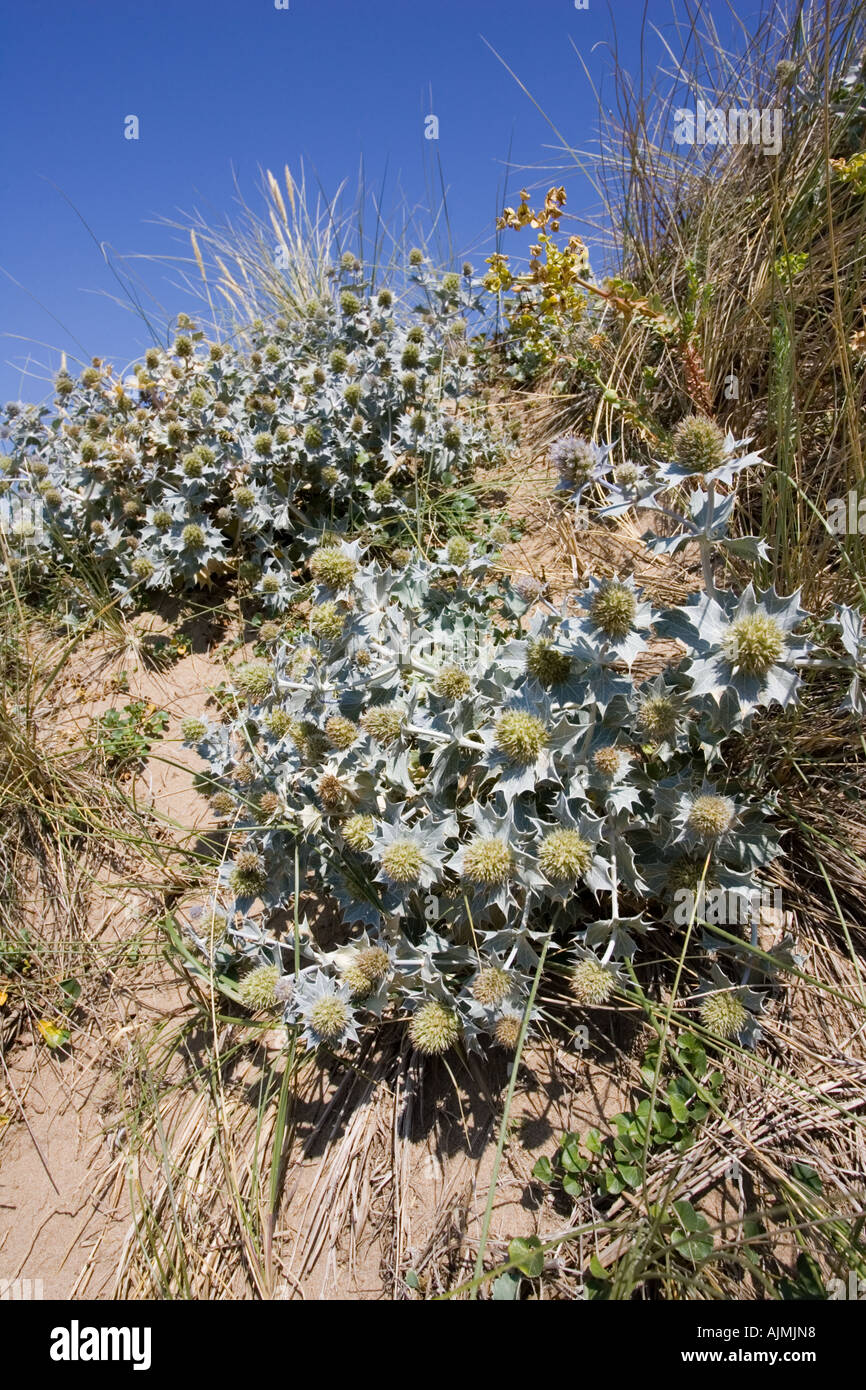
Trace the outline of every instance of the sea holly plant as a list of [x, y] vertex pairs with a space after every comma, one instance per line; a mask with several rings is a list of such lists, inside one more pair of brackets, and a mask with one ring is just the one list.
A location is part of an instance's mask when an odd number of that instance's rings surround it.
[[[237, 664], [222, 721], [192, 720], [184, 733], [204, 761], [201, 783], [231, 838], [213, 900], [225, 928], [219, 946], [236, 952], [239, 971], [269, 963], [298, 978], [292, 998], [272, 1005], [316, 1049], [351, 1048], [362, 1027], [390, 1014], [405, 1019], [409, 1044], [424, 1055], [514, 1047], [542, 953], [569, 975], [574, 1009], [610, 1008], [631, 991], [648, 934], [662, 923], [681, 936], [688, 927], [678, 910], [682, 889], [719, 888], [754, 895], [780, 847], [771, 798], [737, 784], [721, 756], [725, 738], [748, 727], [757, 710], [795, 704], [810, 646], [799, 633], [807, 617], [797, 600], [748, 587], [741, 596], [714, 591], [679, 609], [659, 608], [630, 577], [591, 578], [559, 607], [494, 575], [484, 551], [468, 543], [388, 568], [357, 543], [338, 541], [312, 551], [308, 567], [314, 581], [305, 632], [279, 636], [264, 658]], [[764, 958], [750, 985], [735, 978], [751, 952], [748, 932], [731, 944], [704, 932], [699, 911], [692, 914], [691, 946], [705, 953], [705, 989], [693, 1006], [708, 1031], [752, 1044], [772, 966]], [[303, 884], [342, 921], [343, 943], [325, 952], [313, 923], [302, 922], [297, 938], [279, 926]], [[635, 675], [635, 661], [661, 636], [679, 652], [663, 672], [648, 679]], [[332, 1030], [310, 1025], [314, 1004]]]
[[97, 359], [74, 380], [65, 369], [57, 379], [55, 401], [45, 408], [11, 403], [0, 412], [0, 496], [39, 516], [40, 527], [10, 529], [7, 564], [36, 575], [41, 559], [70, 563], [86, 552], [113, 582], [123, 604], [159, 591], [207, 586], [222, 576], [239, 578], [271, 612], [282, 612], [292, 600], [291, 571], [305, 559], [323, 525], [375, 534], [386, 548], [412, 526], [418, 486], [452, 485], [467, 477], [475, 463], [500, 456], [476, 393], [476, 372], [466, 324], [477, 308], [480, 286], [468, 265], [462, 274], [436, 274], [419, 253], [413, 254], [400, 303], [388, 287], [373, 288], [354, 256], [346, 255], [332, 274], [332, 292], [296, 317], [254, 323], [242, 344], [211, 343], [182, 315], [172, 342], [151, 348], [125, 377]]

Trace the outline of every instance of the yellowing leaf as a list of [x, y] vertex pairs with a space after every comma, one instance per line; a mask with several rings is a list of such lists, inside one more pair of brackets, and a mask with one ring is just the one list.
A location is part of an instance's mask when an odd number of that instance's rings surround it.
[[0, 988], [0, 1008], [7, 1002], [8, 996], [8, 991], [1, 987]]
[[37, 1022], [37, 1027], [45, 1042], [51, 1049], [55, 1049], [65, 1044], [69, 1039], [69, 1031], [60, 1027], [49, 1020], [41, 1019]]

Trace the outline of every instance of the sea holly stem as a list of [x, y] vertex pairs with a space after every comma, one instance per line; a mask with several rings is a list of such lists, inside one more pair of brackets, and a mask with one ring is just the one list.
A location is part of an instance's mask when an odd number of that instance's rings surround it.
[[612, 923], [611, 936], [601, 961], [602, 965], [608, 964], [614, 951], [619, 913], [616, 825], [615, 814], [611, 809], [608, 816], [609, 839], [611, 856], [610, 869], [611, 915]]
[[713, 595], [716, 591], [714, 583], [712, 561], [712, 544], [711, 534], [714, 510], [715, 482], [711, 480], [708, 484], [706, 524], [699, 537], [704, 587], [708, 595]]

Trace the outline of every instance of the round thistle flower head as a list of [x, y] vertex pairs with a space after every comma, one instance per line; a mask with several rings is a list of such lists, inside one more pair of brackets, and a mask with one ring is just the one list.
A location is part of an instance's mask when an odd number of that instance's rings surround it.
[[325, 733], [331, 745], [340, 750], [344, 750], [350, 747], [359, 736], [359, 728], [354, 722], [340, 715], [334, 715], [327, 719], [325, 725]]
[[376, 985], [386, 978], [390, 970], [390, 961], [387, 951], [380, 947], [367, 947], [360, 951], [355, 963], [356, 968], [365, 975], [372, 985]]
[[314, 1002], [305, 1017], [308, 1025], [317, 1039], [325, 1043], [333, 1043], [341, 1036], [348, 1024], [351, 1016], [348, 1004], [336, 995], [324, 994]]
[[81, 447], [81, 455], [82, 461], [86, 463], [94, 461], [98, 456], [98, 449], [96, 444], [91, 440], [83, 440]]
[[494, 1007], [502, 1003], [511, 993], [513, 982], [511, 973], [503, 968], [495, 966], [484, 966], [477, 973], [472, 984], [472, 994], [475, 1000], [484, 1006]]
[[409, 264], [414, 267], [420, 266], [423, 262], [423, 252], [418, 248], [413, 248], [409, 254]]
[[767, 614], [756, 612], [742, 617], [732, 623], [726, 635], [723, 645], [724, 652], [729, 661], [747, 675], [763, 678], [784, 653], [786, 645], [785, 634], [777, 622]]
[[174, 349], [176, 355], [182, 358], [190, 358], [194, 352], [194, 346], [192, 341], [187, 335], [181, 335], [175, 340]]
[[246, 508], [252, 507], [255, 503], [255, 492], [249, 485], [241, 485], [234, 490], [233, 497], [236, 504], [241, 507]]
[[420, 351], [417, 344], [410, 342], [406, 344], [401, 355], [401, 368], [408, 369], [416, 367], [420, 361]]
[[507, 883], [511, 876], [513, 865], [513, 854], [509, 845], [503, 839], [479, 836], [469, 843], [465, 852], [463, 864], [463, 877], [473, 884], [485, 886], [497, 886]]
[[614, 472], [614, 477], [617, 484], [621, 487], [629, 488], [633, 487], [638, 483], [640, 476], [640, 472], [636, 464], [632, 462], [625, 462], [617, 467]]
[[202, 409], [206, 406], [208, 397], [206, 392], [200, 387], [195, 387], [190, 391], [189, 398], [190, 405], [194, 409]]
[[264, 621], [259, 631], [259, 638], [262, 643], [267, 644], [271, 644], [279, 639], [281, 632], [279, 624], [273, 621]]
[[190, 479], [196, 479], [201, 477], [203, 469], [201, 460], [196, 453], [192, 452], [186, 455], [182, 462], [182, 469], [184, 476]]
[[450, 426], [443, 432], [443, 443], [447, 449], [452, 451], [457, 450], [460, 446], [462, 438], [459, 428], [455, 426]]
[[161, 355], [158, 349], [151, 347], [146, 350], [145, 355], [145, 363], [149, 369], [154, 370], [160, 365]]
[[45, 501], [49, 506], [58, 507], [62, 502], [62, 494], [55, 487], [47, 486], [42, 493]]
[[235, 684], [240, 693], [252, 703], [257, 703], [263, 700], [271, 693], [273, 681], [273, 667], [266, 662], [251, 661], [242, 664], [235, 668], [233, 675]]
[[236, 804], [233, 796], [228, 791], [219, 791], [214, 794], [210, 801], [211, 809], [218, 818], [223, 819], [231, 817], [234, 813]]
[[31, 465], [31, 471], [34, 476], [39, 479], [42, 479], [46, 477], [49, 471], [48, 465], [43, 460], [38, 460]]
[[423, 867], [423, 854], [417, 843], [410, 838], [396, 840], [386, 846], [382, 854], [381, 863], [382, 871], [391, 882], [398, 885], [417, 884], [420, 880]]
[[153, 514], [152, 519], [152, 523], [159, 531], [166, 531], [171, 527], [172, 521], [171, 513], [164, 509], [158, 509]]
[[281, 803], [280, 798], [276, 793], [268, 791], [262, 794], [259, 799], [256, 811], [256, 818], [260, 821], [266, 821], [279, 812], [281, 808]]
[[351, 848], [357, 851], [365, 851], [371, 847], [375, 822], [372, 816], [363, 814], [356, 814], [349, 817], [342, 826], [342, 835]]
[[273, 595], [278, 593], [280, 588], [279, 576], [271, 574], [272, 575], [265, 575], [262, 580], [262, 592], [268, 595]]
[[152, 577], [155, 571], [153, 563], [145, 556], [138, 556], [133, 562], [131, 567], [133, 575], [142, 580], [146, 580]]
[[621, 640], [626, 637], [631, 629], [637, 610], [636, 596], [631, 589], [618, 581], [610, 580], [600, 586], [593, 598], [590, 609], [591, 620], [606, 636], [614, 640]]
[[252, 765], [248, 762], [239, 762], [234, 767], [231, 774], [233, 779], [238, 786], [245, 787], [250, 785], [255, 780], [255, 773]]
[[392, 705], [373, 706], [362, 715], [360, 722], [364, 730], [379, 743], [386, 746], [396, 741], [399, 736], [404, 717], [403, 712], [398, 706]]
[[321, 448], [323, 441], [323, 435], [319, 426], [313, 423], [307, 426], [304, 433], [304, 445], [307, 450], [315, 450]]
[[132, 519], [139, 515], [141, 508], [141, 503], [135, 498], [126, 500], [123, 504], [123, 512], [125, 517]]
[[293, 717], [288, 711], [281, 709], [275, 709], [269, 713], [265, 722], [270, 733], [277, 738], [282, 738], [290, 731], [294, 722]]
[[574, 968], [571, 978], [571, 986], [572, 992], [579, 1003], [584, 1006], [602, 1005], [609, 998], [614, 989], [614, 978], [595, 958], [590, 957], [580, 961]]
[[354, 559], [336, 547], [324, 546], [314, 551], [310, 560], [310, 571], [315, 581], [330, 588], [337, 589], [348, 586], [352, 582], [357, 568]]
[[271, 1008], [276, 1004], [275, 989], [280, 976], [280, 969], [275, 965], [265, 965], [256, 968], [246, 975], [239, 987], [239, 993], [242, 1001], [249, 1009], [260, 1010]]
[[184, 740], [190, 742], [199, 742], [205, 738], [207, 731], [207, 725], [202, 719], [195, 717], [191, 717], [183, 720], [181, 726], [182, 735]]
[[401, 379], [401, 386], [404, 393], [407, 397], [413, 397], [416, 393], [418, 385], [418, 380], [415, 372], [406, 372]]
[[364, 1000], [372, 993], [376, 984], [355, 964], [347, 968], [342, 977], [342, 984], [349, 989], [350, 994], [354, 1000]]
[[695, 414], [679, 422], [673, 434], [673, 452], [675, 460], [690, 473], [703, 473], [712, 471], [722, 463], [725, 453], [725, 436], [719, 427], [707, 417]]
[[468, 563], [470, 556], [470, 547], [468, 542], [464, 537], [454, 536], [448, 542], [446, 551], [448, 563], [457, 566], [464, 566]]
[[747, 1011], [736, 994], [729, 992], [717, 992], [706, 996], [700, 1004], [700, 1017], [705, 1027], [718, 1036], [728, 1039], [736, 1037], [742, 1030], [748, 1019]]
[[374, 500], [381, 505], [391, 502], [393, 498], [393, 489], [391, 483], [386, 480], [382, 480], [375, 484], [372, 493]]
[[677, 715], [676, 707], [671, 699], [661, 695], [647, 696], [640, 704], [637, 713], [637, 723], [646, 735], [655, 740], [662, 740], [669, 737], [675, 732]]
[[581, 876], [587, 872], [592, 862], [592, 846], [577, 831], [565, 828], [547, 832], [542, 841], [539, 851], [539, 864], [542, 871], [551, 882], [560, 884], [576, 883]]
[[330, 362], [331, 369], [335, 372], [340, 373], [345, 371], [348, 364], [348, 359], [345, 352], [340, 349], [336, 349], [331, 353]]
[[229, 876], [229, 882], [233, 890], [241, 896], [255, 896], [267, 883], [267, 872], [262, 859], [256, 852], [252, 851], [240, 851], [235, 858], [235, 865]]
[[361, 311], [361, 302], [357, 295], [348, 290], [344, 290], [340, 296], [340, 302], [343, 312], [348, 316], [355, 316]]
[[274, 442], [272, 433], [263, 432], [256, 435], [254, 442], [254, 450], [260, 457], [265, 457], [271, 454]]
[[448, 1051], [457, 1041], [460, 1035], [459, 1021], [454, 1011], [438, 1001], [431, 1001], [418, 1009], [413, 1015], [409, 1029], [409, 1036], [416, 1049], [423, 1054], [428, 1056], [441, 1055]]
[[321, 481], [327, 487], [331, 487], [336, 486], [339, 481], [340, 476], [339, 471], [336, 467], [331, 466], [327, 466], [321, 469]]
[[320, 778], [317, 789], [318, 798], [323, 808], [328, 811], [335, 811], [342, 807], [346, 798], [346, 788], [338, 777], [331, 773], [327, 773]]
[[362, 397], [362, 390], [360, 385], [355, 382], [351, 382], [345, 388], [343, 395], [346, 402], [354, 408], [358, 406]]
[[512, 710], [504, 713], [496, 722], [494, 740], [497, 747], [512, 761], [518, 763], [530, 763], [535, 761], [547, 745], [547, 728], [541, 719], [522, 710]]
[[199, 549], [205, 544], [205, 533], [202, 527], [195, 523], [190, 523], [185, 526], [181, 533], [181, 539], [185, 547], [194, 550]]
[[391, 291], [386, 288], [379, 291], [377, 298], [377, 304], [382, 308], [389, 308], [393, 303], [393, 295]]
[[681, 857], [671, 865], [666, 878], [666, 884], [671, 894], [675, 895], [678, 891], [686, 890], [696, 896], [702, 884], [705, 892], [717, 886], [719, 882], [711, 865], [704, 872], [704, 862], [686, 857]]
[[327, 601], [320, 604], [314, 605], [310, 614], [310, 625], [313, 632], [326, 641], [335, 641], [341, 636], [345, 625], [345, 616], [333, 601]]
[[703, 794], [695, 799], [688, 814], [687, 821], [688, 828], [699, 837], [706, 840], [713, 840], [730, 831], [736, 820], [736, 809], [733, 800], [724, 796], [709, 794]]
[[527, 672], [534, 677], [543, 685], [548, 687], [561, 683], [567, 679], [571, 670], [571, 659], [568, 655], [557, 650], [551, 640], [543, 637], [529, 642], [526, 661]]
[[556, 441], [551, 448], [550, 455], [551, 461], [566, 482], [583, 485], [591, 480], [598, 464], [597, 449], [588, 441], [580, 437], [568, 435]]
[[506, 1012], [496, 1022], [493, 1035], [495, 1043], [506, 1050], [512, 1052], [516, 1051], [520, 1035], [522, 1020], [520, 1015], [512, 1012]]
[[449, 665], [442, 668], [437, 674], [434, 684], [435, 693], [440, 696], [452, 700], [461, 699], [468, 695], [471, 688], [471, 680], [469, 674], [456, 665]]
[[442, 288], [445, 293], [452, 296], [458, 294], [460, 287], [460, 278], [455, 272], [449, 272], [443, 277], [442, 284]]
[[410, 424], [412, 431], [417, 434], [423, 433], [426, 427], [426, 418], [422, 411], [417, 411], [411, 416]]
[[608, 781], [612, 782], [618, 779], [626, 770], [629, 762], [629, 756], [623, 749], [613, 746], [599, 748], [593, 756], [593, 764], [596, 774]]

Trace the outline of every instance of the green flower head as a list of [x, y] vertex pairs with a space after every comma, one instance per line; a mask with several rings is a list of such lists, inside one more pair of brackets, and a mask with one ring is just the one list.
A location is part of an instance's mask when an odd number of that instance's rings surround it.
[[276, 1004], [275, 988], [280, 977], [280, 969], [275, 965], [264, 965], [254, 969], [242, 980], [239, 990], [242, 1001], [247, 1007], [257, 1011], [273, 1008]]
[[355, 560], [337, 547], [324, 546], [313, 552], [310, 561], [310, 571], [315, 581], [333, 589], [343, 588], [351, 584], [357, 569]]
[[675, 460], [687, 471], [693, 473], [710, 472], [722, 463], [725, 453], [725, 436], [719, 427], [706, 416], [693, 415], [678, 423], [673, 435], [673, 452]]
[[527, 672], [534, 677], [543, 685], [547, 687], [559, 684], [568, 679], [571, 669], [571, 658], [566, 654], [557, 650], [551, 640], [543, 637], [529, 642], [526, 661]]
[[470, 842], [465, 851], [463, 863], [463, 877], [471, 883], [481, 886], [498, 886], [509, 882], [513, 868], [513, 853], [508, 843], [499, 838], [478, 836]]
[[267, 663], [258, 661], [250, 661], [242, 664], [235, 668], [233, 675], [235, 685], [241, 694], [252, 703], [259, 703], [270, 695], [273, 685], [274, 670], [272, 666]]
[[574, 968], [571, 978], [571, 989], [578, 1003], [584, 1006], [592, 1006], [604, 1004], [613, 992], [615, 983], [612, 975], [592, 956], [580, 961]]
[[627, 636], [630, 631], [637, 612], [637, 604], [635, 595], [629, 587], [617, 581], [611, 580], [602, 584], [594, 596], [590, 608], [591, 620], [606, 636], [614, 640], [621, 640]]
[[424, 1055], [432, 1056], [444, 1054], [458, 1041], [460, 1034], [459, 1021], [454, 1011], [438, 1001], [432, 1001], [421, 1006], [413, 1015], [409, 1029], [409, 1036], [416, 1049]]
[[381, 856], [381, 865], [383, 873], [395, 885], [417, 884], [420, 880], [424, 863], [422, 852], [418, 844], [409, 838], [395, 840], [386, 846]]
[[341, 826], [343, 836], [352, 849], [359, 851], [365, 851], [372, 845], [375, 822], [372, 816], [363, 814], [356, 814], [349, 817]]
[[741, 617], [732, 623], [724, 639], [723, 649], [726, 656], [733, 666], [737, 666], [746, 676], [765, 677], [771, 668], [784, 654], [786, 647], [786, 639], [782, 628], [772, 617], [759, 611]]
[[563, 828], [546, 833], [539, 848], [539, 864], [542, 871], [551, 882], [557, 884], [576, 883], [588, 870], [592, 861], [592, 846], [575, 830]]
[[715, 992], [706, 996], [702, 1001], [700, 1007], [701, 1020], [706, 1028], [718, 1036], [727, 1039], [732, 1039], [740, 1033], [748, 1020], [748, 1013], [738, 997], [733, 992]]
[[472, 983], [472, 995], [477, 1002], [488, 1007], [495, 1007], [503, 1003], [511, 994], [513, 986], [513, 979], [510, 972], [498, 966], [484, 966], [477, 973]]
[[495, 744], [512, 762], [526, 764], [534, 762], [546, 748], [548, 739], [548, 732], [544, 723], [540, 718], [522, 710], [512, 710], [504, 713], [496, 722], [494, 738]]

